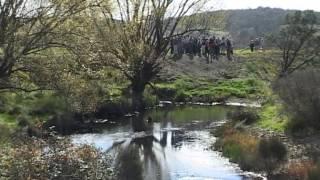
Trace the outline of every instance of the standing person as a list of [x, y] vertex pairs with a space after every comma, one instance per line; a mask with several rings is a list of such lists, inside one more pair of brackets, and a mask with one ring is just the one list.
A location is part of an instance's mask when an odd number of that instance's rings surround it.
[[226, 51], [225, 53], [226, 49], [226, 42], [225, 37], [222, 37], [220, 45], [220, 49], [221, 55], [226, 55]]
[[260, 50], [263, 50], [264, 42], [264, 41], [263, 37], [260, 37]]
[[180, 56], [179, 55], [179, 40], [178, 39], [174, 39], [173, 43], [174, 55], [176, 57]]
[[215, 43], [215, 56], [216, 60], [219, 60], [220, 53], [220, 49], [221, 41], [219, 37], [217, 37]]
[[249, 45], [251, 52], [253, 52], [255, 47], [255, 43], [254, 40], [251, 40]]
[[233, 47], [231, 42], [227, 37], [226, 42], [226, 46], [227, 56], [228, 60], [232, 61], [230, 60], [234, 59], [232, 58], [233, 52]]
[[182, 37], [179, 37], [177, 42], [178, 48], [178, 55], [181, 56], [184, 52], [184, 50], [183, 47], [184, 49], [183, 45], [183, 41]]
[[261, 41], [260, 43], [260, 38], [256, 38], [255, 41], [255, 49], [256, 51], [260, 49], [257, 49], [260, 47]]
[[170, 44], [170, 52], [172, 56], [174, 53], [174, 43], [175, 39], [171, 39]]
[[211, 39], [210, 37], [209, 44], [209, 59], [208, 63], [212, 63], [213, 61], [213, 59], [215, 59], [216, 42], [215, 36], [214, 35]]
[[202, 56], [207, 57], [207, 50], [206, 52], [207, 46], [207, 39], [204, 37], [203, 36], [201, 43], [201, 55], [204, 55]]
[[193, 37], [192, 43], [193, 55], [197, 55], [198, 53], [198, 42], [197, 38]]

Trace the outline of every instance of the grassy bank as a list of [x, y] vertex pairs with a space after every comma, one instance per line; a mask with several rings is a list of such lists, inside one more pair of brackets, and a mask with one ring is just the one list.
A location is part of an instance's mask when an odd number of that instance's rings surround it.
[[230, 159], [230, 161], [239, 164], [240, 168], [244, 170], [257, 172], [264, 173], [271, 175], [279, 168], [281, 164], [285, 163], [287, 157], [287, 152], [286, 148], [279, 140], [275, 138], [269, 139], [261, 139], [248, 133], [248, 132], [237, 129], [234, 128], [232, 123], [229, 123], [219, 128], [217, 132], [214, 132], [216, 136], [220, 137], [216, 143], [215, 142], [214, 148], [222, 152], [222, 154]]
[[196, 102], [205, 102], [224, 101], [228, 99], [233, 97], [237, 98], [256, 99], [262, 94], [263, 94], [262, 89], [263, 85], [261, 81], [254, 79], [250, 78], [240, 79], [241, 78], [226, 80], [222, 80], [212, 81], [205, 79], [197, 79], [183, 76], [171, 82], [161, 82], [156, 84], [157, 94], [160, 99], [181, 102], [189, 102], [187, 101]]
[[213, 148], [222, 152], [223, 156], [228, 157], [230, 161], [239, 164], [240, 168], [244, 170], [267, 174], [266, 175], [271, 179], [287, 180], [288, 179], [315, 180], [320, 177], [320, 168], [319, 159], [290, 159], [289, 154], [291, 149], [287, 149], [287, 144], [284, 144], [281, 140], [276, 137], [261, 138], [251, 134], [247, 131], [241, 128], [235, 128], [235, 123], [230, 122], [212, 132], [215, 136], [219, 137], [215, 143]]
[[259, 119], [256, 123], [255, 125], [261, 128], [271, 130], [277, 132], [282, 132], [282, 133], [288, 130], [288, 119], [289, 119], [287, 115], [280, 104], [274, 105], [276, 104], [266, 104], [258, 111], [259, 113]]

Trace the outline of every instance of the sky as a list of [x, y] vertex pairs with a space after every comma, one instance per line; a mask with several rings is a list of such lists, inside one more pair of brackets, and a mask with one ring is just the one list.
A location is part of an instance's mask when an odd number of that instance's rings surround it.
[[219, 8], [217, 9], [241, 9], [262, 7], [269, 7], [286, 9], [305, 10], [311, 10], [320, 11], [320, 0], [218, 0], [218, 4]]

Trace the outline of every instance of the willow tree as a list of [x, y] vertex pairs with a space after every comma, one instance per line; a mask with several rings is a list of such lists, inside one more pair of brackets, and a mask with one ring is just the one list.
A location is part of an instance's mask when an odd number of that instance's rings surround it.
[[[166, 56], [168, 51], [168, 47], [172, 38], [194, 31], [205, 30], [208, 21], [184, 17], [200, 11], [207, 1], [201, 0], [114, 0], [108, 5], [101, 6], [92, 12], [96, 14], [95, 23], [95, 27], [97, 31], [95, 43], [95, 51], [97, 56], [104, 65], [110, 66], [122, 72], [131, 83], [132, 100], [133, 106], [135, 110], [140, 110], [144, 107], [143, 102], [143, 93], [147, 85], [157, 76], [166, 60]], [[200, 19], [200, 15], [195, 17]]]
[[27, 91], [31, 91], [33, 90], [20, 85], [22, 84], [17, 82], [22, 79], [29, 81], [29, 72], [33, 70], [32, 61], [41, 57], [41, 53], [50, 48], [65, 46], [61, 39], [66, 34], [56, 31], [69, 17], [78, 13], [86, 8], [87, 2], [86, 0], [0, 0], [0, 90], [7, 89], [11, 90], [15, 89]]

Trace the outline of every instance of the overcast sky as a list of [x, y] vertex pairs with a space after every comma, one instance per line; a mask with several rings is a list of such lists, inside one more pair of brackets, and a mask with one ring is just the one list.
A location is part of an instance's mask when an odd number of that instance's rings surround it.
[[320, 0], [218, 0], [219, 2], [220, 9], [237, 9], [252, 8], [256, 8], [260, 6], [265, 7], [273, 7], [287, 9], [295, 9], [304, 10], [309, 9], [317, 11], [320, 11]]

